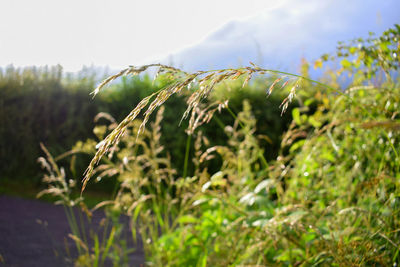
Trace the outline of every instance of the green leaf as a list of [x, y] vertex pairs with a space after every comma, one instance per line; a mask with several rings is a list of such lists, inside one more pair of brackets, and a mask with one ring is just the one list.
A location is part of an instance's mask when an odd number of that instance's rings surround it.
[[313, 117], [309, 117], [309, 120], [308, 120], [311, 125], [316, 128], [319, 128], [322, 124]]
[[197, 222], [197, 218], [193, 217], [195, 216], [189, 215], [185, 215], [181, 217], [178, 220], [179, 223], [186, 224], [191, 223], [195, 223]]
[[98, 264], [100, 253], [99, 242], [98, 237], [96, 234], [94, 237], [94, 250], [95, 254], [93, 266], [96, 267], [98, 266]]
[[303, 140], [301, 140], [295, 143], [291, 146], [289, 151], [292, 152], [293, 152], [303, 146], [305, 142], [304, 138]]
[[298, 108], [294, 108], [292, 111], [292, 115], [293, 119], [296, 123], [297, 125], [301, 125], [300, 112]]
[[115, 231], [116, 233], [116, 228], [114, 227], [112, 227], [110, 234], [107, 240], [106, 246], [103, 253], [101, 260], [101, 264], [99, 265], [102, 265], [106, 258], [108, 254], [108, 252], [110, 248], [114, 241]]
[[342, 60], [341, 60], [340, 64], [341, 64], [343, 68], [347, 69], [351, 69], [352, 65], [352, 64], [349, 60], [345, 59], [344, 59]]
[[352, 54], [352, 55], [356, 52], [357, 48], [355, 47], [350, 47], [349, 50], [350, 54]]
[[307, 98], [309, 99], [305, 100], [304, 105], [308, 107], [309, 106], [316, 101], [314, 100], [316, 99], [311, 98]]

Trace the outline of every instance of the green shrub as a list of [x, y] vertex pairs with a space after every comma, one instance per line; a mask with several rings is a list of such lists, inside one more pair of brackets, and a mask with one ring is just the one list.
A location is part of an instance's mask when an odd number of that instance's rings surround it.
[[99, 111], [96, 107], [98, 100], [90, 101], [87, 96], [94, 82], [89, 80], [80, 82], [74, 85], [62, 82], [62, 68], [59, 66], [51, 68], [35, 68], [15, 69], [10, 67], [0, 72], [0, 138], [8, 142], [3, 142], [0, 148], [0, 157], [2, 178], [17, 179], [23, 177], [31, 179], [41, 171], [37, 167], [36, 160], [40, 153], [39, 142], [49, 144], [51, 151], [58, 154], [70, 147], [78, 140], [91, 136], [89, 127], [94, 127], [92, 119]]

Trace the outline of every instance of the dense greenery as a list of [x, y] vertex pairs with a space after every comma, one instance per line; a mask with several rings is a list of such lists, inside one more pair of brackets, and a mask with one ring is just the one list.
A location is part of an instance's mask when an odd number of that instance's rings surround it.
[[65, 150], [78, 140], [90, 136], [90, 131], [87, 126], [93, 125], [93, 118], [99, 110], [97, 100], [90, 102], [87, 97], [90, 89], [94, 84], [94, 80], [90, 77], [63, 82], [61, 66], [50, 68], [35, 68], [17, 69], [10, 67], [0, 72], [0, 136], [3, 141], [0, 149], [1, 175], [15, 179], [22, 176], [29, 178], [38, 174], [39, 169], [36, 162], [37, 157], [40, 153], [39, 143], [43, 142], [50, 145], [52, 151], [59, 153]]
[[[107, 154], [100, 158], [92, 173], [98, 182], [112, 176], [119, 181], [114, 199], [100, 203], [96, 208], [103, 206], [114, 224], [106, 242], [100, 245], [96, 235], [92, 236], [95, 245], [91, 248], [76, 228], [72, 237], [81, 249], [76, 265], [97, 266], [107, 258], [122, 266], [129, 251], [121, 240], [121, 227], [115, 219], [121, 214], [130, 216], [133, 239], [138, 233], [142, 236], [148, 266], [229, 266], [246, 265], [269, 266], [391, 266], [400, 263], [400, 139], [398, 134], [400, 129], [400, 84], [397, 80], [400, 28], [396, 26], [377, 38], [341, 44], [340, 50], [349, 50], [350, 54], [340, 53], [342, 69], [330, 73], [324, 84], [300, 77], [301, 85], [298, 89], [299, 78], [289, 86], [279, 78], [256, 80], [252, 86], [271, 92], [276, 87], [272, 95], [289, 94], [282, 102], [283, 108], [296, 94], [298, 102], [292, 110], [285, 110], [293, 116], [289, 128], [285, 130], [279, 142], [278, 156], [270, 160], [265, 153], [266, 149], [274, 150], [280, 137], [270, 132], [272, 125], [285, 125], [268, 118], [266, 108], [258, 108], [235, 88], [246, 79], [232, 81], [215, 88], [207, 103], [196, 111], [200, 118], [211, 118], [215, 129], [224, 128], [223, 135], [229, 141], [214, 144], [218, 139], [213, 130], [201, 126], [190, 132], [187, 144], [194, 144], [183, 148], [181, 165], [192, 159], [193, 168], [174, 169], [175, 158], [163, 144], [171, 139], [163, 139], [168, 105], [163, 104], [152, 124], [137, 135], [142, 124], [139, 119], [133, 120], [124, 130], [117, 143], [111, 143]], [[76, 186], [46, 151], [47, 159], [40, 159], [48, 173], [44, 180], [50, 188], [43, 192], [58, 196], [63, 204], [69, 206], [81, 203], [82, 198], [71, 198], [70, 190]], [[95, 126], [96, 139], [76, 143], [72, 151], [94, 155], [102, 145], [95, 145], [119, 127], [113, 118], [103, 114], [104, 123]], [[245, 69], [222, 71], [211, 77], [211, 82], [218, 80], [220, 76], [232, 78], [247, 72], [263, 71], [255, 66]], [[337, 76], [347, 73], [353, 80], [345, 91], [337, 87]], [[220, 98], [228, 92], [243, 104], [239, 107], [231, 108]], [[276, 106], [254, 91], [255, 98], [264, 100], [267, 106]], [[180, 120], [175, 108], [171, 117]], [[325, 57], [315, 64], [319, 67], [324, 63]], [[223, 108], [226, 113], [219, 114], [217, 110]], [[233, 117], [225, 120], [222, 114]], [[307, 75], [306, 64], [302, 75]]]
[[[35, 67], [20, 69], [11, 66], [0, 70], [0, 138], [7, 141], [0, 146], [0, 169], [2, 186], [10, 185], [6, 180], [15, 180], [15, 186], [22, 182], [31, 182], [38, 184], [41, 171], [37, 163], [37, 159], [41, 154], [39, 143], [43, 142], [53, 154], [61, 154], [73, 146], [77, 141], [95, 137], [92, 131], [95, 124], [93, 118], [100, 112], [106, 112], [113, 115], [117, 122], [122, 120], [141, 99], [163, 87], [172, 81], [165, 79], [159, 79], [155, 82], [147, 75], [131, 78], [124, 77], [96, 98], [92, 99], [89, 94], [93, 89], [100, 73], [91, 68], [85, 69], [74, 75], [63, 72], [61, 66], [39, 68]], [[279, 144], [281, 135], [288, 125], [290, 118], [290, 114], [281, 118], [278, 114], [278, 106], [281, 100], [279, 96], [273, 97], [270, 101], [271, 105], [267, 106], [262, 90], [257, 90], [256, 86], [249, 87], [244, 90], [239, 90], [240, 86], [236, 84], [232, 89], [230, 105], [232, 110], [236, 111], [241, 110], [242, 99], [248, 98], [258, 111], [256, 115], [259, 119], [260, 132], [265, 132], [266, 121], [274, 131], [269, 130], [270, 137], [274, 144]], [[164, 117], [162, 142], [166, 145], [166, 150], [174, 158], [173, 167], [181, 170], [183, 166], [184, 154], [187, 136], [185, 132], [187, 121], [183, 122], [181, 126], [176, 118], [176, 114], [181, 114], [185, 111], [184, 94], [167, 102]], [[213, 144], [222, 144], [226, 142], [223, 130], [215, 120], [204, 128]], [[88, 164], [89, 157], [78, 157], [77, 169], [75, 178], [79, 178]], [[219, 116], [219, 124], [231, 123], [234, 119], [227, 111]], [[266, 157], [271, 159], [277, 156], [279, 146], [275, 145], [273, 149], [266, 151]], [[213, 100], [221, 99], [226, 96], [222, 95]], [[194, 167], [189, 165], [190, 170]]]

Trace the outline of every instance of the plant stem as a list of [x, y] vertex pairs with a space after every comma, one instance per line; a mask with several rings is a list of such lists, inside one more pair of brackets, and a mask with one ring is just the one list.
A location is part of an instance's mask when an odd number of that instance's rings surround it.
[[188, 164], [190, 148], [191, 140], [191, 134], [188, 134], [186, 144], [185, 157], [184, 162], [183, 177], [184, 179], [187, 175]]

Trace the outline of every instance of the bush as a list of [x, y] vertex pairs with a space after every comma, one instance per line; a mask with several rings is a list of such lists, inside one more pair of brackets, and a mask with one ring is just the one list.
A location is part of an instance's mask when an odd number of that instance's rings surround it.
[[39, 171], [36, 160], [40, 152], [39, 143], [43, 142], [49, 145], [53, 153], [61, 153], [74, 144], [77, 140], [92, 136], [88, 127], [94, 127], [92, 119], [99, 111], [96, 106], [98, 101], [89, 101], [87, 97], [90, 89], [94, 83], [93, 80], [83, 81], [73, 85], [62, 81], [62, 68], [59, 66], [51, 68], [36, 68], [16, 69], [10, 67], [0, 72], [0, 122], [1, 128], [0, 137], [8, 142], [2, 142], [0, 150], [1, 174], [14, 180], [23, 177], [32, 179], [34, 176], [38, 177]]

